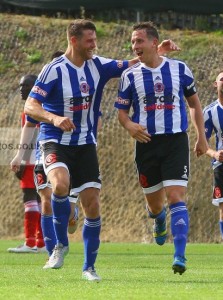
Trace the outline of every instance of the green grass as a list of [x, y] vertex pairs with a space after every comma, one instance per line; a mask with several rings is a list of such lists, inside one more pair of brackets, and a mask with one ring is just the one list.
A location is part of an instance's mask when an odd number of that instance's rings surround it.
[[61, 300], [66, 299], [83, 299], [108, 300], [113, 299], [117, 300], [160, 299], [177, 299], [181, 300], [186, 299], [194, 300], [213, 299], [223, 299], [223, 279], [222, 244], [189, 244], [187, 248], [188, 270], [182, 276], [178, 275], [174, 275], [171, 269], [173, 245], [168, 243], [162, 247], [152, 244], [122, 244], [102, 243], [97, 264], [97, 270], [103, 280], [99, 283], [86, 282], [81, 279], [81, 270], [83, 258], [83, 248], [81, 243], [71, 243], [70, 248], [70, 254], [66, 257], [64, 267], [59, 270], [43, 270], [42, 267], [45, 262], [46, 254], [17, 254], [7, 253], [5, 249], [18, 245], [18, 241], [6, 241], [0, 240], [0, 247], [1, 263], [0, 268], [1, 272], [0, 287], [0, 299], [30, 299], [28, 300], [36, 299], [40, 300], [45, 299]]

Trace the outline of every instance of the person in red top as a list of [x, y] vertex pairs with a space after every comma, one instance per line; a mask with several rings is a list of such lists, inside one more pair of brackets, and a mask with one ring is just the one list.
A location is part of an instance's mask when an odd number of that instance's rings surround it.
[[[15, 248], [9, 248], [7, 252], [18, 253], [28, 253], [45, 252], [45, 245], [42, 232], [40, 220], [41, 219], [40, 208], [40, 198], [36, 190], [34, 180], [35, 149], [35, 143], [36, 137], [34, 137], [33, 141], [26, 147], [28, 149], [23, 149], [23, 159], [19, 169], [14, 170], [17, 178], [20, 179], [20, 186], [22, 190], [23, 194], [24, 210], [24, 223], [25, 243], [22, 245]], [[19, 84], [20, 88], [21, 98], [23, 101], [27, 99], [29, 93], [35, 82], [37, 77], [36, 75], [29, 74], [22, 77]], [[26, 119], [25, 113], [22, 113], [21, 122], [22, 127], [24, 126]], [[13, 159], [11, 163], [13, 165]]]

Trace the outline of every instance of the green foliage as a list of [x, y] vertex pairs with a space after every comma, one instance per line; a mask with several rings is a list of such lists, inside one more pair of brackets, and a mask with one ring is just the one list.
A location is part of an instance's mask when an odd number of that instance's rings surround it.
[[106, 36], [107, 33], [106, 28], [99, 24], [98, 26], [97, 24], [97, 37], [102, 37]]
[[94, 300], [114, 299], [121, 300], [143, 300], [147, 299], [154, 300], [181, 300], [196, 299], [209, 300], [213, 299], [218, 300], [223, 300], [223, 291], [222, 287], [223, 277], [221, 264], [222, 256], [222, 244], [188, 244], [187, 249], [187, 270], [182, 276], [173, 274], [172, 270], [173, 244], [167, 244], [161, 247], [154, 244], [138, 244], [128, 243], [124, 244], [112, 243], [102, 243], [100, 249], [97, 263], [96, 265], [98, 274], [102, 277], [102, 281], [98, 284], [81, 280], [81, 271], [83, 260], [83, 248], [82, 243], [70, 243], [70, 253], [66, 256], [64, 267], [58, 270], [43, 270], [42, 267], [45, 263], [46, 256], [43, 254], [19, 254], [7, 253], [6, 248], [18, 245], [18, 241], [6, 241], [0, 240], [0, 252], [1, 256], [0, 267], [3, 272], [0, 283], [1, 293], [1, 299], [14, 300], [16, 294], [16, 299], [43, 300], [59, 300], [63, 299]]
[[131, 41], [127, 42], [123, 45], [123, 49], [127, 51], [131, 51], [132, 49], [131, 42], [129, 42]]
[[19, 27], [17, 31], [15, 33], [16, 37], [17, 37], [22, 40], [26, 40], [28, 38], [28, 34], [26, 30], [21, 27]]
[[27, 61], [31, 63], [32, 64], [40, 62], [42, 57], [42, 52], [39, 50], [35, 48], [23, 48], [23, 52], [26, 53], [27, 57]]
[[223, 30], [218, 30], [212, 33], [217, 36], [221, 36], [222, 38], [223, 34]]
[[0, 57], [0, 74], [4, 74], [7, 70], [14, 67], [14, 63], [12, 62], [7, 61], [4, 57], [4, 56], [1, 52]]

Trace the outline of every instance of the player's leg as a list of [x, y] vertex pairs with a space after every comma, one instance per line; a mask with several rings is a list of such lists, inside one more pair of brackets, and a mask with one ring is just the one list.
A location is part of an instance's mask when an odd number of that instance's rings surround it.
[[174, 245], [174, 261], [172, 266], [174, 273], [178, 273], [181, 275], [186, 269], [186, 263], [185, 252], [188, 234], [189, 226], [189, 219], [187, 206], [185, 202], [185, 198], [186, 190], [188, 182], [189, 170], [189, 147], [188, 138], [185, 132], [180, 134], [175, 134], [167, 138], [165, 145], [168, 150], [167, 154], [162, 164], [162, 168], [163, 184], [165, 188], [167, 200], [169, 205], [171, 220], [171, 229], [173, 237]]
[[40, 196], [41, 200], [41, 226], [44, 238], [46, 249], [50, 257], [56, 244], [56, 237], [54, 228], [53, 223], [53, 216], [51, 204], [51, 197], [52, 191], [50, 183], [48, 182], [43, 168], [43, 164], [41, 162], [36, 164], [34, 171], [34, 179], [37, 191]]
[[93, 145], [85, 145], [77, 147], [77, 153], [74, 161], [72, 173], [72, 187], [73, 191], [80, 194], [80, 199], [84, 215], [84, 221], [82, 235], [83, 233], [84, 252], [83, 278], [87, 280], [94, 281], [99, 281], [100, 279], [95, 270], [95, 264], [98, 253], [100, 242], [101, 221], [100, 212], [100, 208], [99, 197], [101, 185], [100, 175], [98, 162], [96, 150], [96, 146], [92, 144]]
[[167, 237], [166, 218], [166, 209], [164, 205], [165, 201], [165, 195], [164, 190], [163, 188], [155, 192], [149, 193], [146, 194], [147, 206], [148, 216], [153, 219], [154, 219], [153, 232], [153, 237], [154, 237], [157, 244], [161, 246], [165, 243]]
[[220, 232], [222, 240], [223, 240], [223, 202], [222, 202], [220, 203], [219, 204], [219, 224]]
[[46, 252], [46, 250], [43, 234], [41, 223], [41, 199], [39, 195], [40, 194], [37, 194], [37, 198], [39, 210], [39, 217], [36, 230], [36, 241], [37, 251], [38, 253], [42, 253]]
[[50, 183], [51, 183], [52, 189], [51, 203], [53, 212], [53, 222], [57, 240], [57, 243], [51, 256], [50, 255], [49, 264], [51, 268], [61, 268], [64, 262], [64, 257], [69, 251], [67, 230], [70, 212], [70, 205], [68, 195], [70, 183], [70, 178], [68, 168], [65, 162], [68, 149], [68, 146], [65, 146], [50, 142], [43, 144], [43, 150], [44, 170]]
[[135, 161], [138, 173], [139, 182], [141, 186], [146, 197], [147, 205], [148, 217], [154, 219], [153, 234], [155, 240], [158, 245], [163, 245], [165, 242], [167, 237], [166, 222], [166, 210], [164, 206], [165, 198], [165, 194], [163, 188], [161, 172], [161, 160], [157, 154], [159, 147], [159, 139], [153, 137], [153, 143], [142, 144], [137, 142], [136, 145], [136, 152]]
[[25, 241], [24, 245], [19, 246], [15, 248], [9, 248], [8, 250], [9, 252], [18, 253], [37, 253], [36, 240], [36, 229], [38, 224], [39, 216], [39, 209], [37, 199], [37, 194], [35, 188], [23, 188], [22, 191], [23, 191], [24, 213], [24, 227]]
[[72, 191], [70, 191], [69, 200], [71, 209], [69, 218], [68, 229], [68, 233], [71, 234], [72, 234], [77, 230], [79, 217], [79, 209], [78, 205], [79, 199], [79, 195], [75, 193], [72, 193]]
[[173, 267], [174, 273], [179, 273], [180, 275], [186, 270], [185, 261], [186, 261], [185, 254], [187, 240], [188, 236], [189, 224], [189, 218], [187, 206], [184, 200], [185, 198], [186, 188], [181, 186], [170, 186], [165, 188], [166, 190], [167, 200], [169, 204], [170, 213], [171, 217], [171, 228], [174, 244], [175, 251], [174, 252], [174, 258]]
[[212, 203], [217, 206], [219, 207], [219, 227], [222, 240], [223, 238], [223, 165], [221, 165], [214, 169], [213, 192], [213, 198]]
[[87, 188], [81, 192], [81, 202], [85, 217], [84, 221], [83, 230], [84, 251], [84, 255], [85, 259], [83, 269], [83, 278], [89, 280], [94, 280], [99, 281], [100, 277], [96, 273], [95, 268], [95, 264], [97, 256], [100, 243], [100, 239], [101, 221], [99, 206], [99, 194], [100, 190], [95, 188]]

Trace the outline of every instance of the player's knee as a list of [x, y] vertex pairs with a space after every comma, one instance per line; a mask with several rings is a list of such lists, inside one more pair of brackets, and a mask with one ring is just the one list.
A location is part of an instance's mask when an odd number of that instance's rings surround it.
[[173, 204], [175, 203], [184, 201], [185, 197], [185, 188], [183, 187], [178, 187], [180, 188], [175, 188], [167, 189], [167, 190], [166, 194], [167, 198], [169, 204]]
[[52, 189], [54, 194], [58, 196], [63, 196], [68, 195], [69, 190], [69, 186], [64, 182], [56, 182], [55, 184], [54, 182]]
[[99, 216], [100, 214], [100, 205], [98, 199], [91, 199], [91, 201], [85, 201], [84, 205], [82, 205], [84, 211], [86, 216], [91, 218], [95, 218]]

